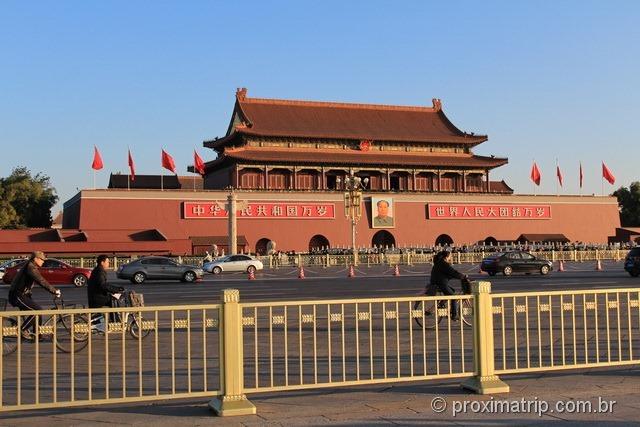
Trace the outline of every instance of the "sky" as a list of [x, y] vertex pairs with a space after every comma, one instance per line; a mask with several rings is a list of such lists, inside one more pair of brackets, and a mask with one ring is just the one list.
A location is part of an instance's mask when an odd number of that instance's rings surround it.
[[490, 136], [474, 153], [509, 158], [509, 164], [492, 171], [491, 180], [503, 179], [518, 193], [531, 194], [535, 189], [528, 176], [534, 159], [541, 168], [542, 182], [536, 194], [556, 194], [555, 161], [559, 162], [566, 182], [559, 194], [578, 194], [578, 168], [581, 160], [585, 175], [583, 194], [602, 194], [601, 161], [605, 162], [617, 178], [615, 185], [604, 184], [605, 193], [639, 180], [640, 136], [635, 128], [640, 112], [640, 1], [344, 1], [202, 1], [176, 2], [87, 1], [31, 2], [4, 0], [0, 12], [0, 176], [8, 176], [17, 165], [49, 176], [61, 199], [57, 209], [80, 189], [94, 187], [91, 166], [94, 144], [100, 149], [106, 167], [96, 175], [98, 188], [107, 186], [110, 171], [127, 173], [127, 147], [131, 148], [138, 174], [159, 174], [162, 147], [174, 157], [181, 175], [192, 162], [194, 148], [208, 162], [215, 154], [202, 146], [202, 141], [225, 135], [233, 108], [236, 88], [247, 87], [249, 97], [431, 106], [431, 98], [441, 98], [446, 115], [460, 129]]

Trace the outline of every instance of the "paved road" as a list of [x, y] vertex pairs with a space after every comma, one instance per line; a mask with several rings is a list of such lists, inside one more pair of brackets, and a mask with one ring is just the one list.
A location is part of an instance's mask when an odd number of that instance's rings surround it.
[[[355, 278], [347, 278], [346, 268], [327, 268], [317, 267], [305, 269], [305, 280], [298, 279], [298, 270], [290, 268], [260, 272], [255, 280], [249, 281], [246, 274], [237, 273], [218, 276], [207, 274], [202, 282], [189, 284], [172, 281], [149, 281], [142, 285], [134, 285], [127, 281], [116, 279], [115, 274], [110, 272], [110, 282], [144, 293], [146, 305], [161, 305], [207, 303], [216, 303], [223, 288], [239, 288], [242, 301], [296, 300], [342, 298], [359, 298], [409, 296], [417, 294], [425, 287], [430, 269], [430, 265], [400, 266], [400, 276], [394, 277], [392, 268], [385, 266], [358, 266]], [[499, 275], [491, 277], [486, 274], [479, 274], [477, 265], [466, 264], [455, 266], [461, 271], [468, 274], [475, 280], [487, 280], [492, 282], [494, 292], [518, 292], [552, 290], [617, 288], [640, 287], [640, 279], [631, 277], [623, 270], [622, 263], [608, 262], [603, 263], [604, 271], [596, 271], [593, 262], [565, 264], [565, 272], [552, 272], [549, 276], [533, 275], [516, 275], [509, 277]], [[66, 303], [86, 304], [86, 289], [61, 286]], [[46, 307], [52, 304], [47, 293], [36, 291], [35, 298]], [[6, 297], [8, 287], [2, 286], [0, 298]]]

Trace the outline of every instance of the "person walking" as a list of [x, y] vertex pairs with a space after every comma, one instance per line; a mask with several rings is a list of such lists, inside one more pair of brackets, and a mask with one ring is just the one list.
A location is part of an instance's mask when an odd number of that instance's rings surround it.
[[[52, 286], [48, 282], [40, 273], [38, 268], [43, 266], [46, 256], [42, 251], [33, 251], [28, 260], [15, 276], [11, 284], [9, 292], [9, 302], [15, 307], [22, 311], [33, 311], [42, 310], [42, 307], [32, 299], [32, 289], [35, 283], [45, 289], [57, 298], [61, 298], [61, 291]], [[30, 340], [34, 339], [35, 335], [35, 315], [25, 317], [21, 327], [21, 335], [23, 339]], [[29, 329], [33, 330], [30, 333]]]

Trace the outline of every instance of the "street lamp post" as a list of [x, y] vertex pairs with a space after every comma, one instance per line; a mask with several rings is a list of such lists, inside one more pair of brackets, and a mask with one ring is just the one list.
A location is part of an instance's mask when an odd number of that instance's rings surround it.
[[[351, 245], [353, 252], [353, 265], [358, 266], [358, 254], [356, 244], [356, 226], [362, 215], [362, 190], [367, 184], [369, 180], [368, 178], [361, 179], [361, 177], [350, 175], [345, 177], [344, 184], [345, 193], [344, 194], [344, 206], [346, 219], [347, 218], [351, 220]], [[336, 180], [338, 187], [342, 181], [339, 176]]]

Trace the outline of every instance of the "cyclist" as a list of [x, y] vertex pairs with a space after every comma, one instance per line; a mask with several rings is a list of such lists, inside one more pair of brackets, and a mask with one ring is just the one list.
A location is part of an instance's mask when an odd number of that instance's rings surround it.
[[[42, 310], [42, 307], [32, 299], [32, 289], [35, 282], [58, 298], [61, 298], [61, 292], [47, 282], [37, 270], [41, 267], [46, 259], [45, 254], [41, 251], [34, 251], [30, 256], [28, 260], [15, 276], [11, 284], [9, 292], [9, 302], [15, 307], [22, 311], [31, 311]], [[21, 329], [21, 334], [23, 339], [32, 340], [35, 335], [30, 332], [29, 329], [35, 330], [35, 316], [27, 316], [24, 320]]]
[[[123, 287], [110, 285], [107, 281], [107, 273], [106, 271], [109, 267], [110, 263], [109, 258], [103, 254], [96, 257], [96, 266], [91, 273], [87, 287], [89, 308], [112, 307], [112, 298], [118, 299], [121, 296], [118, 294], [124, 291]], [[92, 322], [96, 322], [102, 316], [95, 313], [92, 317]], [[97, 327], [100, 329], [104, 328], [104, 324], [100, 323]]]
[[[438, 291], [445, 295], [455, 295], [455, 289], [448, 284], [450, 279], [460, 279], [463, 285], [463, 289], [467, 292], [468, 282], [468, 276], [459, 272], [452, 267], [451, 262], [451, 251], [444, 250], [437, 253], [434, 257], [434, 263], [431, 272], [429, 284], [427, 285], [425, 293], [428, 296], [435, 296]], [[458, 320], [458, 303], [455, 299], [451, 301], [451, 320]]]

